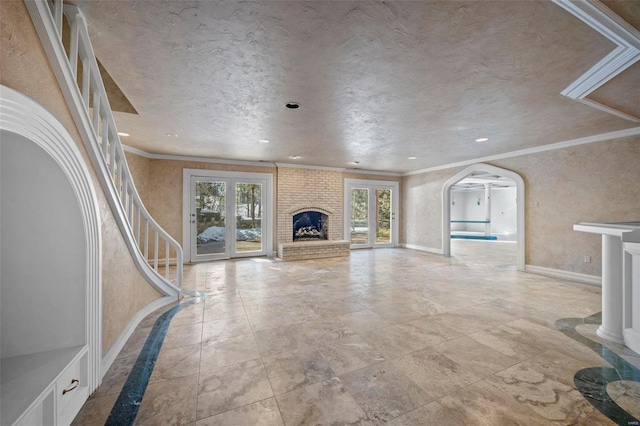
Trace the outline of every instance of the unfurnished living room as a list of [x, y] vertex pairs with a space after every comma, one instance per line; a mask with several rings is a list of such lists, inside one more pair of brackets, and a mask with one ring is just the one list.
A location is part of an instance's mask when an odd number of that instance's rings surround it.
[[3, 426], [246, 425], [639, 425], [640, 412], [640, 4], [637, 0], [430, 1], [0, 0], [0, 422]]

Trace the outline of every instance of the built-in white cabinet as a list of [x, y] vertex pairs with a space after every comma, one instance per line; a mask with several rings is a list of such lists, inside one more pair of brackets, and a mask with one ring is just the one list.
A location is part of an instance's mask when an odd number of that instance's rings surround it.
[[88, 361], [86, 253], [85, 231], [78, 201], [66, 175], [53, 158], [39, 146], [23, 136], [3, 130], [0, 134], [0, 192], [2, 196], [0, 207], [0, 254], [1, 258], [0, 279], [0, 425], [56, 425], [69, 425], [89, 395]]
[[7, 411], [1, 415], [9, 422], [15, 417], [14, 424], [27, 426], [46, 425], [69, 425], [89, 395], [89, 390], [87, 376], [87, 347], [82, 348], [70, 348], [5, 359], [2, 366], [3, 370], [7, 369], [8, 373], [3, 384], [3, 401]]
[[90, 394], [101, 382], [101, 284], [101, 234], [97, 198], [90, 173], [74, 140], [57, 118], [35, 101], [16, 91], [0, 85], [0, 310], [0, 425], [45, 426], [65, 426], [70, 424]]

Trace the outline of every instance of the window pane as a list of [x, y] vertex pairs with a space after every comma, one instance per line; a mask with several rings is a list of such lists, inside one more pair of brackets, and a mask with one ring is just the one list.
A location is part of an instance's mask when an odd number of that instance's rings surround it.
[[246, 183], [236, 183], [236, 252], [241, 252], [262, 251], [262, 240], [261, 236], [262, 230], [261, 222], [262, 218], [262, 197], [261, 192], [262, 188], [262, 184]]
[[196, 251], [198, 255], [222, 253], [225, 253], [225, 233], [226, 227], [225, 206], [226, 182], [196, 181]]
[[351, 244], [368, 244], [369, 233], [368, 214], [368, 198], [369, 190], [365, 188], [352, 188], [351, 205]]
[[376, 203], [376, 243], [387, 243], [391, 242], [391, 190], [387, 189], [377, 189], [375, 201]]

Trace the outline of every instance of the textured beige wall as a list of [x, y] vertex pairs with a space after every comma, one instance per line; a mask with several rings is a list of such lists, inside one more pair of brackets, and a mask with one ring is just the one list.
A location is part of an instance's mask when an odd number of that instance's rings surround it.
[[[525, 180], [527, 200], [525, 226], [527, 264], [594, 275], [601, 275], [600, 236], [572, 231], [572, 225], [579, 222], [639, 220], [640, 214], [640, 173], [640, 136], [584, 145], [496, 161], [489, 163], [519, 173]], [[433, 248], [441, 248], [441, 195], [444, 182], [464, 168], [453, 168], [403, 178], [403, 242]], [[584, 255], [592, 256], [592, 263], [583, 263]]]
[[135, 313], [160, 295], [142, 278], [132, 261], [101, 189], [74, 123], [23, 2], [1, 0], [0, 8], [0, 84], [21, 92], [37, 101], [56, 116], [72, 136], [83, 155], [90, 171], [98, 197], [102, 226], [102, 254], [103, 268], [102, 275], [103, 297], [103, 352], [106, 352], [131, 319]]
[[141, 198], [144, 205], [147, 206], [148, 202], [151, 170], [151, 160], [145, 157], [127, 152], [125, 152], [126, 160], [133, 179], [134, 184]]
[[[170, 160], [155, 160], [150, 160], [149, 173], [146, 186], [147, 196], [142, 198], [146, 207], [154, 219], [177, 241], [182, 245], [183, 181], [183, 169], [195, 169], [258, 173], [266, 173], [274, 175], [274, 186], [276, 170], [274, 167], [260, 167], [228, 164]], [[132, 158], [138, 156], [128, 154], [127, 158]], [[137, 185], [136, 177], [133, 178]]]

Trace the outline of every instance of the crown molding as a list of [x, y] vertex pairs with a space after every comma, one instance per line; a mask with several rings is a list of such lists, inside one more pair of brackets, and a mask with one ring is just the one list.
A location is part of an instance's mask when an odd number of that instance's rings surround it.
[[374, 171], [362, 169], [348, 169], [348, 168], [343, 170], [343, 172], [348, 173], [357, 174], [372, 175], [387, 176], [396, 177], [400, 177], [404, 174], [398, 172]]
[[465, 166], [477, 163], [487, 162], [543, 152], [603, 141], [633, 136], [640, 135], [640, 127], [633, 128], [596, 135], [555, 143], [544, 145], [537, 147], [524, 149], [490, 156], [437, 166], [404, 173], [403, 176], [407, 176], [447, 169], [457, 167]]
[[220, 159], [196, 156], [188, 156], [161, 154], [150, 153], [141, 149], [122, 144], [123, 150], [130, 153], [150, 159], [181, 161], [187, 161], [211, 163], [223, 164], [242, 165], [258, 167], [282, 167], [332, 171], [343, 172], [358, 174], [362, 174], [388, 176], [400, 177], [404, 174], [397, 172], [374, 171], [372, 170], [339, 168], [323, 166], [316, 166], [299, 164], [270, 162], [264, 161], [250, 161], [242, 160]]
[[640, 59], [640, 32], [612, 11], [604, 4], [596, 0], [581, 0], [577, 1], [563, 0], [553, 0], [557, 5], [573, 15], [618, 46], [585, 73], [563, 90], [561, 94], [569, 98], [624, 119], [635, 122], [640, 122], [640, 118], [627, 114], [616, 109], [585, 98], [599, 88], [621, 73]]
[[340, 172], [343, 172], [347, 169], [341, 168], [330, 167], [320, 166], [316, 166], [299, 164], [283, 163], [275, 163], [276, 167], [297, 168], [303, 169], [320, 170]]
[[269, 167], [273, 168], [276, 167], [276, 163], [264, 161], [248, 161], [242, 160], [220, 159], [196, 156], [187, 156], [150, 153], [146, 151], [123, 144], [123, 150], [130, 153], [150, 159], [161, 160], [193, 162], [198, 162], [222, 164], [241, 165], [259, 167]]
[[155, 154], [122, 144], [124, 151], [150, 159], [182, 161], [190, 161], [210, 163], [244, 165], [262, 167], [282, 167], [343, 172], [347, 173], [389, 176], [407, 176], [464, 166], [483, 162], [487, 162], [543, 152], [586, 144], [627, 137], [640, 135], [640, 127], [633, 128], [596, 135], [570, 140], [510, 152], [452, 163], [403, 173], [393, 172], [372, 171], [357, 169], [351, 169], [283, 163], [279, 163], [217, 159], [201, 157]]

